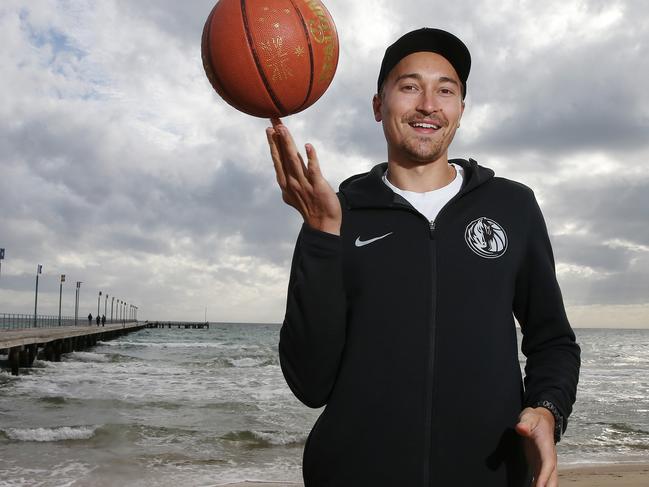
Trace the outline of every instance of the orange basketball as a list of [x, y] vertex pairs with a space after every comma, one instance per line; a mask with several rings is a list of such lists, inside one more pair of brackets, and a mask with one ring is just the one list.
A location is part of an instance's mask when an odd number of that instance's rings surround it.
[[254, 116], [267, 118], [284, 116], [296, 113], [310, 106], [326, 91], [334, 76], [337, 66], [339, 49], [337, 32], [330, 14], [320, 0], [219, 0], [212, 10], [205, 24], [202, 37], [202, 60], [206, 74], [212, 86], [226, 102], [241, 111]]

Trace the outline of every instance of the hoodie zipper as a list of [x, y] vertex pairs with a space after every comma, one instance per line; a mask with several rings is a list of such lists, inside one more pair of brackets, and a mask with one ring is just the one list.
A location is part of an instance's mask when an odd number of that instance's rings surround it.
[[424, 429], [427, 433], [425, 441], [424, 458], [423, 487], [430, 487], [432, 478], [433, 430], [435, 374], [435, 366], [437, 330], [437, 272], [437, 242], [435, 237], [437, 231], [439, 215], [458, 199], [462, 197], [466, 192], [464, 187], [440, 209], [435, 220], [429, 220], [412, 206], [399, 204], [402, 209], [417, 214], [427, 222], [430, 243], [431, 259], [431, 288], [430, 325], [428, 339], [430, 353], [428, 358], [426, 380], [426, 408]]
[[[416, 214], [427, 222], [429, 236], [430, 240], [431, 270], [431, 285], [430, 294], [431, 298], [430, 315], [430, 324], [428, 337], [429, 351], [426, 378], [426, 401], [424, 430], [426, 433], [424, 451], [423, 480], [424, 478], [423, 487], [429, 487], [432, 479], [432, 454], [433, 432], [432, 428], [433, 408], [433, 394], [435, 382], [434, 375], [434, 368], [436, 341], [436, 320], [437, 298], [437, 261], [436, 257], [437, 251], [437, 243], [435, 239], [436, 223], [437, 219], [429, 221], [425, 216], [411, 206], [400, 205], [402, 209]], [[447, 207], [447, 205], [457, 198], [462, 193], [458, 193], [444, 205], [440, 212]]]
[[424, 487], [429, 487], [432, 476], [432, 469], [433, 439], [434, 435], [433, 428], [433, 419], [434, 413], [433, 409], [434, 401], [435, 374], [436, 338], [437, 292], [437, 243], [435, 239], [435, 231], [436, 225], [435, 220], [428, 221], [429, 227], [430, 247], [431, 259], [430, 263], [431, 267], [430, 312], [430, 324], [428, 336], [429, 354], [428, 359], [426, 379], [426, 396], [425, 429], [427, 436], [426, 440], [424, 474]]
[[428, 339], [429, 341], [429, 351], [427, 376], [426, 399], [427, 409], [426, 407], [425, 430], [427, 433], [425, 452], [424, 473], [424, 487], [430, 487], [433, 476], [432, 468], [433, 466], [433, 438], [435, 435], [433, 429], [434, 407], [435, 371], [436, 348], [437, 338], [437, 285], [438, 281], [437, 258], [437, 245], [436, 234], [439, 215], [458, 199], [466, 193], [462, 187], [459, 192], [450, 199], [440, 210], [434, 220], [428, 221], [431, 255], [431, 287], [430, 326]]

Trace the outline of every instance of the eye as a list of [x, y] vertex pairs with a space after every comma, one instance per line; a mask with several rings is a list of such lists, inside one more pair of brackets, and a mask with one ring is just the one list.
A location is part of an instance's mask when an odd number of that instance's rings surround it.
[[441, 94], [449, 96], [455, 95], [455, 91], [451, 88], [445, 87], [443, 87], [439, 90]]
[[410, 92], [417, 91], [418, 87], [416, 85], [410, 84], [405, 84], [407, 85], [402, 85], [401, 90], [402, 88], [402, 91]]

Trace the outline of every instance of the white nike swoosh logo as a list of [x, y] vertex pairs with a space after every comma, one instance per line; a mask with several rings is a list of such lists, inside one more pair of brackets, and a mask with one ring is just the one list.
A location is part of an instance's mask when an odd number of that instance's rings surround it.
[[355, 245], [357, 247], [361, 247], [367, 245], [384, 238], [394, 233], [392, 232], [387, 233], [387, 234], [367, 240], [363, 241], [360, 238], [360, 236], [356, 238]]

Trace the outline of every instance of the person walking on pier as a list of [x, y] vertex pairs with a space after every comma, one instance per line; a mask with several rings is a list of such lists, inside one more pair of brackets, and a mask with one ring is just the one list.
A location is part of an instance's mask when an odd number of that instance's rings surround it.
[[101, 320], [102, 327], [104, 327], [106, 322], [106, 318], [105, 315], [102, 315]]
[[93, 317], [91, 313], [89, 313], [88, 318], [88, 322], [90, 327], [92, 324]]

